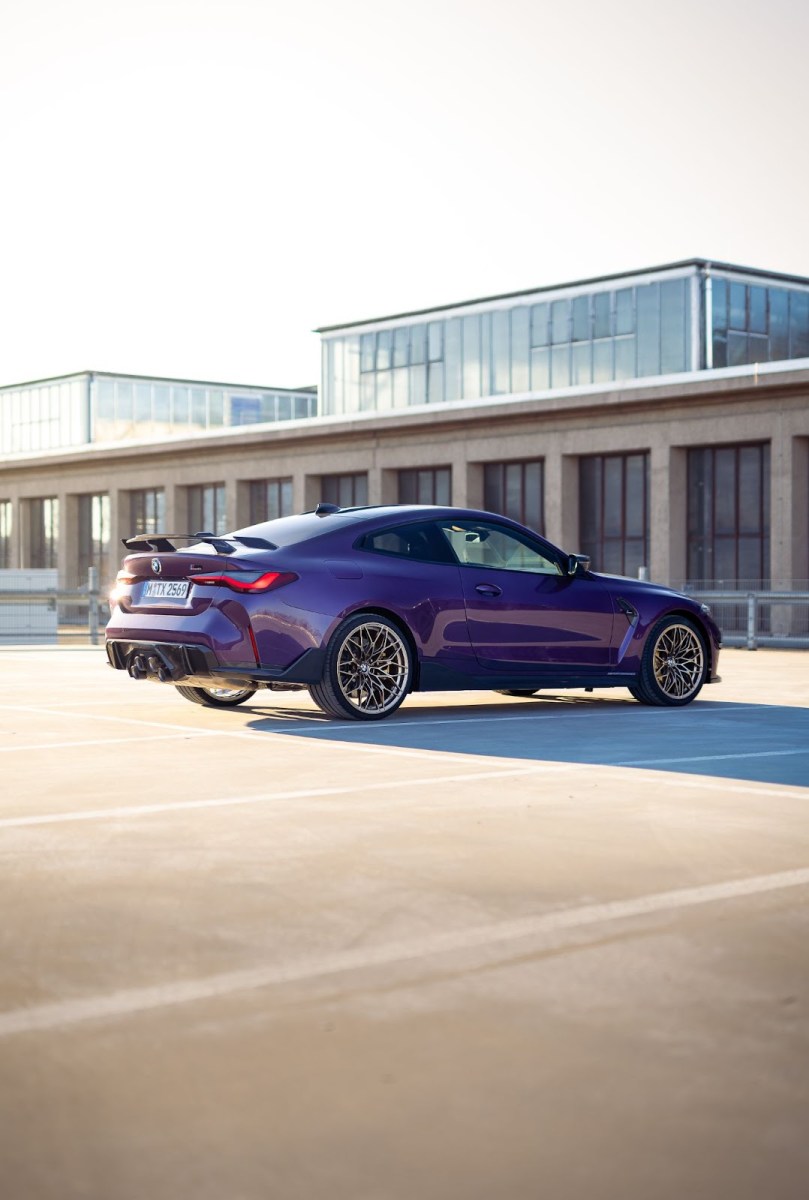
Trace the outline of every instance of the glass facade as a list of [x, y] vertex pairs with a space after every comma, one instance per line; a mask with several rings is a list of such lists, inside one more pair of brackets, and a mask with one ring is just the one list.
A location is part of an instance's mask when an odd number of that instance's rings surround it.
[[79, 586], [87, 584], [89, 567], [95, 567], [98, 571], [98, 580], [102, 585], [108, 581], [110, 570], [109, 556], [110, 546], [110, 499], [108, 494], [88, 494], [78, 496], [78, 576], [74, 582]]
[[381, 412], [440, 402], [455, 402], [664, 376], [703, 369], [809, 357], [809, 285], [696, 260], [644, 273], [460, 305], [452, 309], [371, 322], [363, 327], [323, 330], [322, 414]]
[[55, 497], [27, 499], [23, 502], [27, 535], [24, 549], [25, 557], [23, 565], [32, 568], [58, 568], [59, 516], [59, 500]]
[[0, 505], [0, 569], [5, 569], [11, 567], [13, 507], [11, 500], [1, 500]]
[[193, 533], [202, 532], [218, 534], [228, 533], [224, 484], [208, 484], [210, 485], [192, 486], [187, 488], [187, 497], [189, 532]]
[[320, 480], [321, 490], [321, 501], [347, 507], [363, 506], [368, 504], [368, 479], [366, 473], [353, 473], [351, 474], [335, 474], [322, 476]]
[[162, 488], [136, 490], [129, 493], [130, 500], [129, 511], [131, 535], [166, 532], [165, 499], [165, 493]]
[[14, 387], [0, 388], [0, 454], [30, 453], [86, 443], [89, 439], [88, 400], [87, 376], [77, 376]]
[[14, 387], [0, 388], [0, 454], [33, 453], [49, 449], [132, 439], [155, 439], [229, 427], [278, 422], [317, 416], [317, 394], [313, 391], [286, 391], [148, 378], [86, 373], [76, 376], [38, 382]]
[[290, 515], [293, 511], [293, 482], [291, 478], [278, 478], [249, 481], [249, 523], [254, 524]]
[[809, 291], [748, 283], [730, 278], [714, 278], [711, 290], [713, 367], [735, 366], [809, 357]]
[[594, 571], [637, 577], [639, 566], [649, 564], [649, 455], [645, 452], [628, 454], [585, 456], [579, 460], [580, 543], [582, 552], [590, 556]]
[[768, 587], [770, 577], [770, 446], [764, 442], [758, 444], [691, 448], [688, 452], [687, 568], [689, 581], [694, 585], [720, 586], [742, 584], [754, 587]]
[[544, 534], [544, 495], [543, 462], [539, 460], [489, 463], [484, 465], [484, 507], [489, 511], [505, 515], [527, 526], [540, 534]]
[[399, 326], [324, 338], [323, 414], [394, 410], [414, 405], [515, 394], [685, 371], [691, 369], [691, 287], [687, 275], [644, 283], [548, 298], [542, 293], [520, 299], [511, 306], [465, 312], [439, 319], [403, 323]]
[[440, 467], [439, 468], [407, 469], [398, 471], [398, 503], [450, 506], [451, 502], [451, 467]]

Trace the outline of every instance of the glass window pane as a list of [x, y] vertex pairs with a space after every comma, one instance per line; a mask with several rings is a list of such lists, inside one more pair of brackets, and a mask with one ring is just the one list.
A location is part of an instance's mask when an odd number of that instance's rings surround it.
[[620, 289], [615, 294], [615, 335], [629, 334], [634, 332], [633, 297], [633, 288]]
[[540, 534], [544, 533], [542, 471], [544, 466], [540, 461], [529, 462], [524, 465], [524, 510], [521, 518], [524, 523]]
[[803, 357], [809, 357], [809, 294], [804, 293], [792, 292], [790, 296], [790, 357], [794, 358]]
[[749, 290], [749, 327], [751, 332], [763, 334], [767, 333], [767, 290], [763, 287], [751, 286]]
[[508, 393], [511, 389], [510, 384], [510, 313], [506, 310], [499, 310], [492, 313], [492, 357], [493, 379], [492, 394], [498, 394]]
[[762, 532], [761, 509], [762, 487], [762, 455], [760, 446], [744, 446], [739, 449], [739, 480], [738, 484], [739, 500], [739, 532], [744, 533], [758, 533]]
[[593, 344], [593, 382], [610, 382], [613, 378], [613, 343], [610, 338]]
[[426, 362], [426, 354], [427, 346], [426, 342], [427, 326], [423, 324], [412, 326], [410, 330], [410, 358], [411, 364], [420, 364]]
[[529, 390], [530, 384], [529, 376], [530, 368], [529, 326], [530, 318], [529, 308], [520, 305], [511, 311], [511, 383], [510, 390], [515, 393], [521, 393]]
[[593, 300], [594, 316], [593, 337], [597, 339], [609, 337], [612, 331], [611, 326], [611, 296], [608, 291], [594, 294]]
[[572, 340], [577, 341], [589, 340], [591, 335], [590, 320], [590, 296], [576, 296], [572, 302]]
[[548, 344], [549, 338], [549, 307], [547, 303], [540, 303], [531, 307], [531, 340], [532, 346], [544, 346]]
[[627, 455], [626, 464], [625, 532], [628, 537], [644, 537], [646, 529], [646, 474], [648, 458], [646, 454]]
[[375, 369], [375, 336], [372, 332], [361, 335], [361, 371], [371, 371]]
[[717, 533], [735, 533], [737, 528], [736, 515], [736, 448], [719, 448], [715, 453], [715, 528]]
[[789, 340], [788, 293], [781, 289], [769, 289], [769, 303], [770, 359], [775, 361], [789, 358]]
[[542, 390], [550, 388], [550, 361], [548, 349], [532, 349], [531, 364], [531, 390]]
[[684, 279], [664, 281], [660, 286], [660, 348], [661, 352], [660, 369], [663, 374], [681, 372], [688, 369], [688, 281]]
[[408, 406], [409, 397], [408, 392], [409, 372], [407, 367], [393, 368], [391, 373], [392, 381], [393, 406], [397, 408]]
[[459, 318], [452, 318], [445, 321], [445, 344], [444, 348], [445, 382], [445, 400], [454, 401], [461, 398], [461, 374], [462, 370], [461, 355], [461, 322]]
[[615, 358], [614, 375], [616, 380], [632, 378], [636, 377], [635, 360], [635, 337], [630, 337], [615, 338], [614, 347]]
[[571, 382], [575, 385], [585, 385], [592, 382], [592, 348], [590, 342], [580, 342], [572, 344], [572, 371]]
[[438, 505], [449, 506], [451, 503], [451, 468], [447, 467], [445, 468], [440, 468], [435, 471], [435, 482], [434, 503]]
[[463, 397], [468, 398], [479, 398], [481, 394], [480, 384], [481, 370], [481, 355], [480, 322], [479, 315], [475, 315], [463, 317]]
[[429, 322], [428, 329], [428, 353], [430, 362], [443, 359], [443, 322], [439, 321]]
[[748, 361], [747, 335], [743, 333], [738, 333], [732, 331], [728, 333], [727, 346], [727, 365], [731, 367], [736, 366], [745, 365]]
[[660, 374], [660, 284], [654, 283], [637, 288], [636, 296], [637, 312], [637, 374], [641, 377]]
[[730, 312], [730, 328], [737, 330], [747, 330], [747, 290], [745, 285], [738, 283], [731, 282], [729, 288]]
[[551, 387], [556, 388], [570, 386], [570, 343], [554, 346], [551, 353]]
[[727, 300], [727, 285], [724, 279], [711, 279], [712, 326], [715, 331], [726, 332], [728, 325]]
[[444, 401], [444, 366], [443, 362], [431, 362], [429, 365], [428, 382], [428, 403], [439, 403]]
[[566, 299], [562, 299], [551, 302], [551, 341], [556, 344], [569, 341], [569, 320], [570, 302]]
[[376, 408], [379, 412], [388, 410], [392, 407], [393, 399], [392, 379], [390, 371], [380, 371], [375, 374], [376, 382]]
[[504, 504], [503, 487], [503, 465], [498, 463], [489, 463], [484, 465], [484, 507], [489, 511], [497, 513], [503, 513]]
[[381, 371], [390, 368], [392, 357], [392, 332], [389, 330], [380, 330], [377, 335], [376, 362], [376, 370]]
[[397, 328], [394, 332], [393, 357], [393, 365], [396, 367], [408, 366], [409, 330], [407, 326]]
[[409, 397], [411, 405], [422, 405], [426, 403], [426, 367], [423, 365], [410, 366], [410, 382]]

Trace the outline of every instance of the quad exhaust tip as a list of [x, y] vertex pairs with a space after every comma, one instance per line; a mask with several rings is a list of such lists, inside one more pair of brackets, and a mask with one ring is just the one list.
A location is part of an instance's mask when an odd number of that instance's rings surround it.
[[148, 655], [134, 654], [128, 663], [127, 670], [131, 678], [138, 680], [154, 677], [163, 683], [171, 682], [174, 677], [173, 671], [161, 658], [154, 654]]

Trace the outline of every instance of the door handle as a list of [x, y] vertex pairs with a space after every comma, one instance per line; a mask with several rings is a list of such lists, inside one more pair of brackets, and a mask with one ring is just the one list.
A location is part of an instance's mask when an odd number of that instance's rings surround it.
[[486, 583], [482, 583], [475, 586], [475, 591], [484, 596], [493, 598], [501, 595], [501, 590], [497, 585]]

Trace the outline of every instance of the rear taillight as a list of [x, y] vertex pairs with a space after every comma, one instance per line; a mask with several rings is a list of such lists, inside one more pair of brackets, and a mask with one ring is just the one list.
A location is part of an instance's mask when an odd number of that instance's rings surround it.
[[109, 600], [111, 604], [117, 603], [119, 599], [129, 594], [130, 590], [130, 586], [138, 577], [127, 570], [118, 570], [115, 584], [109, 594]]
[[265, 572], [258, 576], [241, 576], [224, 573], [217, 573], [193, 575], [190, 580], [196, 585], [223, 586], [240, 593], [260, 593], [273, 590], [292, 582], [299, 577], [293, 572]]

